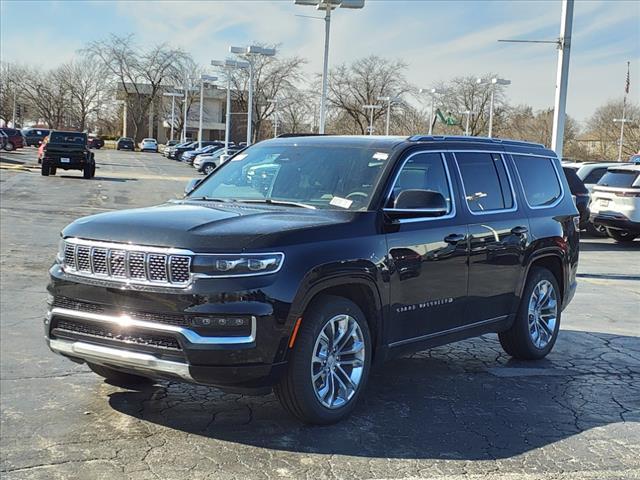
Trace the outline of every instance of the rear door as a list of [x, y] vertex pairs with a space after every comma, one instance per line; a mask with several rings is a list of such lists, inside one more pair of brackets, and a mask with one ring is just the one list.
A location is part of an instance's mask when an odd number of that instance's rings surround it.
[[469, 239], [469, 296], [464, 320], [468, 326], [480, 322], [498, 321], [513, 311], [516, 304], [516, 289], [522, 273], [522, 267], [527, 241], [529, 222], [524, 210], [518, 207], [516, 192], [507, 160], [502, 153], [471, 151], [458, 151], [453, 153], [462, 184], [464, 201], [463, 206], [468, 219]]

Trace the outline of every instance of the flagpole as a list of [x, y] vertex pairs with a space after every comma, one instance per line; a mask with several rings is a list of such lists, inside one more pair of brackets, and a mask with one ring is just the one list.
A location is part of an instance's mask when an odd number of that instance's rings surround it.
[[630, 84], [630, 63], [628, 60], [627, 65], [627, 73], [625, 87], [625, 94], [623, 100], [623, 104], [622, 117], [620, 122], [621, 126], [619, 144], [618, 157], [617, 161], [620, 162], [622, 161], [622, 151], [623, 145], [624, 131], [626, 108], [626, 102]]

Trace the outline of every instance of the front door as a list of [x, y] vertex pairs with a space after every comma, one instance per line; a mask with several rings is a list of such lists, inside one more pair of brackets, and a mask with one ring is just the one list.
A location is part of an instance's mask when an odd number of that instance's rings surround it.
[[467, 291], [467, 227], [457, 219], [455, 196], [448, 166], [443, 154], [436, 152], [417, 152], [408, 156], [396, 178], [386, 208], [392, 207], [394, 200], [401, 191], [408, 189], [430, 190], [441, 193], [447, 201], [447, 213], [440, 217], [422, 217], [418, 214], [394, 221], [387, 230], [388, 259], [391, 275], [390, 280], [391, 320], [388, 324], [387, 338], [392, 346], [428, 338], [446, 330], [458, 327], [464, 323], [464, 310]]
[[469, 216], [469, 296], [465, 321], [470, 324], [493, 319], [497, 320], [513, 311], [516, 305], [516, 289], [521, 276], [529, 225], [524, 209], [518, 208], [515, 194], [505, 160], [501, 154], [485, 152], [456, 152], [455, 157], [462, 182], [466, 209]]

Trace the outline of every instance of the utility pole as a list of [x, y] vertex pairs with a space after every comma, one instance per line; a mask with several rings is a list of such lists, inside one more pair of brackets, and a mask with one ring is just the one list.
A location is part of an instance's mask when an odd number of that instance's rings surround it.
[[183, 110], [184, 116], [183, 123], [182, 142], [186, 142], [187, 134], [186, 136], [187, 126], [188, 103], [188, 92], [189, 88], [188, 81], [188, 77], [185, 73], [184, 88], [184, 101]]
[[613, 121], [621, 124], [620, 133], [619, 145], [618, 150], [618, 157], [617, 161], [620, 162], [622, 161], [622, 153], [624, 138], [624, 127], [625, 123], [630, 121], [626, 119], [626, 106], [627, 96], [629, 92], [630, 84], [630, 62], [627, 62], [627, 71], [625, 87], [625, 94], [623, 100], [622, 119], [614, 119]]
[[369, 133], [367, 133], [371, 136], [373, 134], [374, 111], [383, 107], [380, 105], [365, 105], [362, 107], [366, 110], [370, 110], [370, 120], [368, 129]]

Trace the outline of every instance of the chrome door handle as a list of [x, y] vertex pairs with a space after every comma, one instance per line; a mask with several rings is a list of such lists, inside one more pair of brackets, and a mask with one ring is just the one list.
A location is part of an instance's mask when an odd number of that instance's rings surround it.
[[527, 233], [528, 233], [528, 228], [523, 226], [515, 226], [511, 231], [512, 234], [517, 235], [523, 235]]
[[460, 234], [450, 234], [444, 238], [444, 242], [452, 244], [455, 244], [463, 241], [466, 240], [466, 235]]

